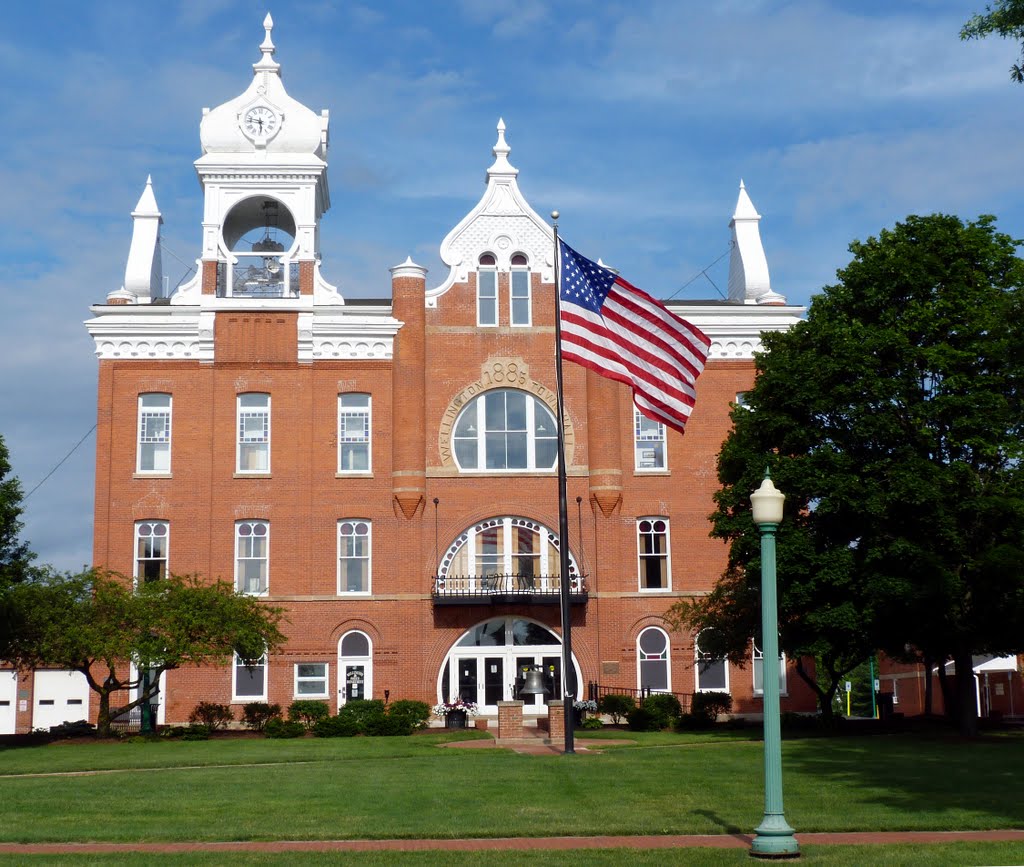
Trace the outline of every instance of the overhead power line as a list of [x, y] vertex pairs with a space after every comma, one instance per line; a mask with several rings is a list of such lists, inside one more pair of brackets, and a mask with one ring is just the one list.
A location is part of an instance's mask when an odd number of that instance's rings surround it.
[[725, 296], [706, 272], [728, 255], [731, 251], [731, 245], [717, 258], [695, 274], [687, 281], [664, 300], [671, 300], [702, 276], [713, 286], [720, 296], [724, 298]]
[[23, 502], [27, 500], [37, 490], [43, 485], [78, 448], [84, 442], [86, 438], [96, 430], [98, 424], [94, 424], [90, 429], [72, 448], [53, 468], [49, 473], [24, 496]]

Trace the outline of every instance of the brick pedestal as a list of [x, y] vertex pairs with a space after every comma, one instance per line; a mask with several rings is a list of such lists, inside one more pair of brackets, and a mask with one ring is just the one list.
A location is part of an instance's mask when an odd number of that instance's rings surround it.
[[548, 712], [549, 736], [552, 744], [556, 745], [564, 743], [565, 735], [565, 727], [564, 704], [562, 700], [548, 702]]
[[523, 724], [523, 713], [524, 701], [517, 700], [498, 702], [498, 718], [497, 739], [520, 738], [524, 737]]

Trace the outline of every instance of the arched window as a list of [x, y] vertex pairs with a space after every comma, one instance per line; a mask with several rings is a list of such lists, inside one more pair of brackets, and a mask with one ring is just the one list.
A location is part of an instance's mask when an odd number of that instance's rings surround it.
[[482, 326], [496, 326], [498, 321], [497, 269], [495, 257], [491, 254], [485, 253], [478, 259], [477, 284], [477, 325]]
[[531, 300], [530, 277], [527, 257], [522, 254], [514, 254], [511, 259], [510, 284], [510, 325], [515, 326], [531, 326]]
[[[456, 594], [467, 591], [471, 592], [554, 591], [559, 588], [559, 544], [557, 534], [538, 522], [523, 517], [508, 516], [485, 519], [461, 533], [444, 555], [438, 569], [438, 580], [444, 582], [444, 594]], [[569, 568], [572, 593], [580, 591], [580, 579], [577, 565], [570, 551]]]
[[717, 655], [701, 647], [702, 637], [707, 647], [713, 643], [714, 634], [708, 630], [703, 630], [695, 639], [695, 655], [696, 691], [711, 691], [728, 692], [728, 662], [724, 656]]
[[555, 468], [557, 456], [557, 435], [554, 416], [545, 403], [530, 393], [511, 389], [493, 389], [477, 397], [462, 410], [453, 428], [453, 450], [458, 467], [463, 471], [548, 470]]
[[649, 627], [640, 632], [637, 641], [638, 675], [638, 686], [641, 690], [670, 691], [669, 648], [669, 640], [667, 635], [661, 628]]
[[339, 663], [338, 667], [339, 685], [339, 706], [353, 699], [370, 699], [373, 695], [372, 642], [367, 634], [357, 629], [344, 634], [339, 643]]

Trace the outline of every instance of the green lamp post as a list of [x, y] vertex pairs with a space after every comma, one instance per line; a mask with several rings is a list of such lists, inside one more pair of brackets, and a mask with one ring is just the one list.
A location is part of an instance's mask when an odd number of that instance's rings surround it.
[[756, 835], [751, 844], [751, 855], [762, 857], [793, 857], [799, 855], [799, 845], [784, 816], [781, 759], [780, 707], [778, 665], [778, 621], [777, 614], [775, 533], [782, 520], [785, 495], [776, 489], [767, 470], [760, 488], [751, 495], [753, 519], [761, 534], [762, 670], [765, 785], [765, 808], [762, 822], [755, 830]]

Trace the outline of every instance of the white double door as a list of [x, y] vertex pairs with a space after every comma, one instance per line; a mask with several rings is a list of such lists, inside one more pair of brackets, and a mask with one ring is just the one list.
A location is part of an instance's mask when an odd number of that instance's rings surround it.
[[[447, 694], [452, 697], [457, 696], [477, 704], [479, 713], [495, 715], [498, 701], [523, 700], [525, 714], [540, 715], [546, 713], [548, 701], [562, 699], [562, 664], [560, 648], [553, 648], [548, 652], [519, 647], [458, 649], [454, 652], [446, 669], [447, 679]], [[547, 691], [543, 694], [522, 694], [527, 672], [540, 665], [542, 672], [541, 682]]]

